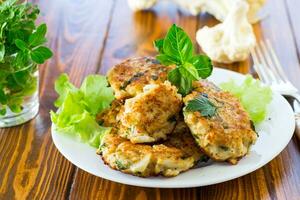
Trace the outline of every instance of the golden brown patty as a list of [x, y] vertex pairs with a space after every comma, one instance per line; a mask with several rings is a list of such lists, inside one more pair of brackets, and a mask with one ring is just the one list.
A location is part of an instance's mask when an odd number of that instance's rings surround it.
[[184, 111], [184, 118], [186, 123], [189, 127], [196, 141], [203, 151], [214, 160], [223, 161], [228, 161], [233, 164], [236, 164], [240, 158], [247, 154], [251, 145], [255, 143], [257, 136], [255, 132], [252, 128], [249, 116], [242, 106], [238, 99], [234, 97], [231, 93], [219, 90], [216, 86], [211, 83], [203, 81], [194, 83], [195, 90], [184, 98], [184, 104], [200, 95], [207, 95], [209, 100], [217, 107], [217, 114], [210, 118], [210, 117], [203, 117], [199, 111], [193, 112]]
[[174, 176], [193, 167], [203, 156], [184, 122], [182, 121], [176, 127], [170, 140], [165, 141], [164, 143], [152, 145], [148, 144], [134, 144], [127, 140], [119, 136], [115, 129], [111, 132], [106, 134], [103, 138], [98, 151], [102, 156], [103, 161], [111, 167], [111, 168], [119, 170], [126, 173], [144, 177], [152, 176], [160, 174], [164, 176]]
[[154, 84], [146, 85], [143, 91], [134, 97], [126, 100], [124, 105], [121, 109], [121, 111], [117, 117], [120, 122], [120, 136], [129, 139], [133, 143], [146, 143], [158, 141], [162, 139], [166, 140], [167, 134], [171, 133], [175, 126], [179, 113], [181, 109], [182, 103], [181, 95], [177, 93], [177, 88], [173, 86], [167, 80], [163, 83], [159, 84]]
[[115, 99], [111, 104], [111, 106], [107, 109], [97, 115], [97, 121], [103, 125], [103, 126], [108, 127], [118, 128], [118, 123], [117, 118], [116, 118], [122, 107], [124, 103], [123, 101]]
[[173, 66], [165, 66], [160, 64], [156, 59], [149, 57], [141, 57], [137, 58], [132, 58], [128, 59], [121, 63], [113, 67], [108, 73], [108, 81], [113, 89], [115, 93], [115, 97], [118, 99], [122, 99], [126, 98], [133, 97], [137, 94], [143, 91], [144, 86], [148, 84], [154, 84], [163, 83], [167, 78], [168, 71], [174, 68]]
[[204, 159], [204, 154], [200, 151], [198, 146], [190, 131], [188, 126], [186, 124], [183, 119], [183, 117], [180, 117], [179, 121], [178, 121], [174, 130], [170, 136], [165, 142], [163, 142], [164, 145], [170, 147], [175, 147], [183, 152], [185, 156], [189, 157], [192, 156], [196, 162], [197, 161], [203, 157]]

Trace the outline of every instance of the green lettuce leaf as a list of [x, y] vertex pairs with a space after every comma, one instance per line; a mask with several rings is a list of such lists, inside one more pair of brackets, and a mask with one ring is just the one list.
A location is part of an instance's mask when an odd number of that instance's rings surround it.
[[56, 107], [60, 107], [64, 101], [66, 97], [67, 93], [68, 95], [69, 91], [72, 91], [74, 95], [76, 92], [78, 95], [82, 95], [81, 94], [77, 88], [71, 83], [69, 82], [69, 78], [67, 74], [63, 73], [65, 74], [61, 74], [57, 80], [55, 82], [55, 90], [58, 94], [59, 95], [58, 99], [54, 102], [54, 104]]
[[84, 102], [86, 103], [86, 107], [88, 111], [94, 115], [102, 111], [106, 108], [108, 108], [114, 97], [112, 89], [108, 87], [108, 83], [105, 76], [93, 75], [89, 75], [84, 81], [80, 88], [84, 96]]
[[243, 106], [249, 114], [250, 117], [253, 122], [257, 124], [257, 123], [261, 122], [265, 119], [267, 112], [267, 107], [270, 102], [271, 102], [272, 98], [272, 92], [270, 88], [266, 86], [263, 86], [260, 81], [256, 80], [249, 75], [248, 75], [244, 81], [241, 85], [238, 84], [232, 80], [229, 81], [221, 84], [220, 86], [223, 90], [228, 91], [235, 95], [241, 102]]
[[110, 104], [114, 98], [113, 93], [111, 88], [107, 87], [108, 84], [104, 76], [96, 75], [91, 75], [86, 77], [82, 85], [79, 89], [69, 82], [69, 78], [66, 74], [62, 74], [55, 83], [55, 89], [60, 96], [54, 104], [60, 108], [56, 113], [51, 110], [51, 119], [55, 126], [57, 131], [79, 140], [92, 146], [98, 148], [100, 144], [103, 135], [112, 129], [108, 127], [102, 127], [97, 123], [96, 118], [97, 113], [109, 107]]

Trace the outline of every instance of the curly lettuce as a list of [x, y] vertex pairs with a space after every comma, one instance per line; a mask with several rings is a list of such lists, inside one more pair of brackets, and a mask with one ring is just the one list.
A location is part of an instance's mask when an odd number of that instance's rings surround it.
[[54, 105], [60, 109], [55, 113], [51, 110], [51, 119], [54, 124], [58, 132], [66, 134], [92, 146], [98, 148], [100, 144], [101, 138], [106, 132], [110, 131], [110, 128], [101, 126], [97, 123], [96, 118], [97, 113], [98, 113], [109, 107], [110, 103], [114, 100], [113, 90], [109, 87], [105, 76], [97, 75], [90, 75], [85, 78], [80, 88], [76, 88], [73, 84], [69, 82], [69, 78], [66, 74], [62, 74], [55, 82], [55, 89], [59, 96]]
[[231, 80], [220, 84], [221, 89], [230, 92], [238, 98], [241, 102], [243, 106], [249, 114], [250, 117], [252, 121], [256, 124], [261, 122], [265, 119], [267, 112], [267, 107], [270, 102], [271, 102], [272, 98], [272, 92], [269, 86], [263, 86], [260, 81], [256, 80], [249, 75], [247, 75], [247, 76], [243, 83], [239, 85], [235, 81]]

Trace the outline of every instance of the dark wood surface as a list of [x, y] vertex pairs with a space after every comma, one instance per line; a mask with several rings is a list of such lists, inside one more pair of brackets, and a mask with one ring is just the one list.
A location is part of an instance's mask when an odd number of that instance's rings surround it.
[[[129, 10], [125, 0], [37, 0], [33, 3], [40, 5], [42, 13], [40, 20], [47, 22], [49, 43], [54, 52], [54, 57], [40, 68], [40, 111], [38, 116], [33, 120], [23, 125], [12, 128], [0, 129], [0, 199], [111, 199], [237, 199], [300, 199], [300, 143], [295, 137], [291, 140], [285, 150], [267, 165], [252, 173], [234, 180], [214, 185], [204, 187], [184, 189], [155, 189], [127, 186], [102, 179], [89, 174], [77, 168], [64, 158], [55, 147], [51, 139], [49, 111], [54, 108], [53, 103], [56, 97], [53, 87], [54, 80], [61, 72], [67, 72], [76, 85], [80, 84], [84, 76], [91, 73], [105, 73], [110, 67], [128, 57], [142, 55], [154, 55], [155, 51], [152, 45], [152, 41], [163, 36], [172, 23], [176, 23], [183, 27], [194, 40], [197, 29], [205, 25], [212, 25], [218, 23], [213, 17], [204, 14], [194, 17], [178, 9], [175, 5], [168, 3], [160, 3], [152, 11], [133, 13]], [[299, 12], [300, 4], [298, 0], [269, 0], [263, 11], [267, 16], [262, 22], [254, 26], [257, 38], [270, 38], [291, 81], [300, 89], [300, 68], [299, 64], [300, 50], [300, 16]], [[219, 65], [217, 66], [244, 73], [252, 73], [251, 60], [231, 65]]]

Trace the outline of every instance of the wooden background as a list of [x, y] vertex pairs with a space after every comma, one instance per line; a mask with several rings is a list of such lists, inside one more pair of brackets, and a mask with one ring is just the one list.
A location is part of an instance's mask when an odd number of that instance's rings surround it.
[[[152, 45], [152, 41], [163, 36], [172, 23], [176, 23], [184, 28], [192, 38], [195, 38], [195, 33], [197, 29], [205, 25], [212, 25], [218, 22], [208, 15], [191, 16], [180, 10], [173, 4], [161, 3], [151, 11], [133, 14], [129, 9], [125, 0], [38, 0], [32, 1], [40, 6], [42, 13], [40, 20], [45, 21], [48, 25], [49, 46], [54, 50], [54, 57], [40, 68], [40, 113], [35, 119], [24, 125], [0, 130], [0, 199], [131, 199], [252, 199], [300, 199], [300, 142], [294, 137], [283, 152], [268, 164], [260, 169], [250, 174], [231, 181], [215, 185], [197, 188], [183, 189], [152, 189], [122, 185], [93, 176], [77, 168], [65, 159], [56, 149], [51, 139], [49, 111], [54, 108], [53, 101], [57, 98], [53, 88], [54, 81], [61, 72], [67, 72], [78, 86], [85, 75], [92, 73], [105, 73], [110, 67], [128, 57], [140, 55], [154, 55], [155, 51]], [[300, 69], [299, 65], [300, 49], [300, 29], [299, 16], [300, 0], [269, 0], [263, 11], [268, 15], [261, 23], [254, 26], [258, 39], [264, 37], [270, 38], [277, 51], [287, 73], [294, 84], [300, 89]], [[251, 61], [222, 66], [243, 73], [251, 73]]]

